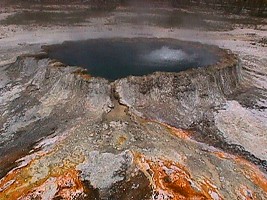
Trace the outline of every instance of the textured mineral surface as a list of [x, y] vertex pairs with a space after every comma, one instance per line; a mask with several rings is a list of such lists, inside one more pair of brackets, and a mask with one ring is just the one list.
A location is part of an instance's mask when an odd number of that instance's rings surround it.
[[[122, 16], [137, 16], [136, 11], [118, 10], [103, 17], [94, 18], [83, 30], [81, 25], [70, 28], [53, 25], [51, 29], [45, 26], [32, 27], [28, 30], [23, 30], [24, 26], [1, 25], [0, 50], [2, 54], [0, 65], [0, 200], [7, 200], [57, 200], [61, 199], [78, 200], [86, 199], [91, 200], [176, 200], [205, 199], [218, 200], [222, 199], [259, 200], [267, 199], [267, 139], [267, 123], [266, 98], [267, 94], [266, 47], [262, 46], [255, 47], [251, 43], [267, 33], [260, 30], [246, 29], [256, 35], [243, 33], [244, 29], [236, 29], [226, 32], [210, 32], [206, 30], [199, 31], [147, 25], [146, 28], [139, 24], [124, 22], [124, 26], [117, 26], [115, 22]], [[130, 76], [112, 81], [92, 76], [90, 72], [78, 66], [70, 66], [57, 60], [49, 58], [48, 54], [42, 51], [41, 46], [57, 43], [71, 39], [76, 40], [112, 37], [133, 37], [168, 38], [201, 41], [207, 49], [217, 49], [220, 53], [220, 58], [214, 65], [178, 72], [157, 72], [142, 76]], [[14, 14], [12, 9], [1, 13], [0, 17]], [[231, 51], [218, 48], [213, 45], [231, 49]]]

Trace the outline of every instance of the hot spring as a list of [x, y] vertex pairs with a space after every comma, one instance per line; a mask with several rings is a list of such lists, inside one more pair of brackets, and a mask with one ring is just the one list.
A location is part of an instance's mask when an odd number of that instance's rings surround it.
[[157, 71], [168, 72], [179, 72], [191, 68], [195, 68], [207, 66], [215, 64], [219, 59], [219, 48], [198, 43], [181, 41], [172, 39], [144, 38], [134, 38], [130, 39], [120, 38], [112, 39], [94, 39], [82, 41], [64, 42], [63, 44], [47, 46], [43, 49], [48, 53], [49, 58], [58, 60], [67, 65], [75, 66], [79, 66], [87, 69], [89, 74], [93, 76], [102, 77], [110, 80], [114, 80], [132, 75], [135, 76], [147, 75]]

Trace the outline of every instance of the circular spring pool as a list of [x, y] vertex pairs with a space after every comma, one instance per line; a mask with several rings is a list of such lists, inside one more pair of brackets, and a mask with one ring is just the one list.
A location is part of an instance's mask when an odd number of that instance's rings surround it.
[[80, 66], [87, 69], [89, 74], [96, 76], [103, 77], [110, 80], [114, 80], [131, 75], [137, 76], [150, 74], [157, 71], [172, 72], [177, 72], [192, 68], [202, 67], [215, 64], [219, 59], [219, 48], [198, 43], [182, 41], [171, 39], [145, 38], [115, 38], [110, 39], [94, 39], [82, 41], [67, 42], [57, 45], [46, 46], [45, 50], [50, 58], [58, 60], [67, 65]]

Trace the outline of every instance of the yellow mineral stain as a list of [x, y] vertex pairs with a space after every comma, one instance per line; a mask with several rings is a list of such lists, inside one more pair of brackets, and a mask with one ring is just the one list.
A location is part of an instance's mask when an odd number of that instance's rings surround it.
[[260, 187], [263, 191], [267, 192], [267, 179], [266, 175], [262, 172], [260, 170], [257, 166], [242, 158], [238, 156], [231, 155], [227, 153], [218, 151], [217, 152], [213, 152], [214, 154], [215, 155], [221, 159], [228, 159], [232, 160], [239, 165], [242, 166], [240, 169], [241, 172], [256, 185]]
[[243, 200], [255, 200], [257, 199], [254, 193], [246, 187], [245, 186], [241, 186], [241, 187], [237, 192], [242, 199]]
[[210, 180], [206, 178], [207, 179], [204, 179], [201, 185], [202, 190], [203, 190], [206, 195], [211, 197], [211, 199], [217, 200], [221, 200], [223, 199], [221, 195], [219, 193], [215, 185], [212, 184]]
[[157, 195], [156, 199], [162, 199], [169, 198], [175, 200], [201, 200], [208, 199], [206, 200], [213, 199], [221, 199], [219, 194], [209, 181], [204, 181], [200, 188], [194, 188], [192, 185], [193, 181], [189, 173], [186, 168], [178, 163], [169, 160], [159, 159], [154, 160], [148, 159], [143, 155], [135, 152], [135, 161], [137, 165], [140, 169], [147, 177], [149, 179], [154, 190]]
[[117, 141], [117, 144], [120, 146], [124, 145], [127, 140], [128, 139], [124, 136], [120, 136]]
[[91, 79], [91, 75], [86, 72], [88, 71], [79, 69], [74, 72], [72, 73], [74, 74], [81, 77], [82, 79], [87, 80]]
[[65, 199], [69, 199], [75, 193], [84, 191], [83, 185], [79, 178], [77, 170], [75, 168], [76, 164], [69, 162], [64, 162], [64, 166], [60, 167], [56, 166], [49, 169], [49, 173], [43, 177], [39, 179], [34, 179], [33, 174], [38, 173], [31, 171], [31, 167], [34, 162], [34, 160], [26, 166], [12, 171], [3, 178], [0, 182], [0, 200], [14, 200], [25, 197], [25, 198], [33, 193], [41, 187], [46, 184], [46, 181], [50, 178], [54, 178], [57, 188], [57, 195], [61, 196]]
[[215, 155], [220, 158], [222, 159], [231, 158], [229, 157], [230, 155], [225, 154], [227, 153], [221, 152], [213, 152], [214, 154]]
[[252, 180], [254, 184], [259, 186], [261, 189], [267, 193], [267, 179], [266, 175], [262, 172], [260, 170], [257, 166], [253, 164], [242, 158], [236, 156], [235, 161], [244, 167], [244, 169], [242, 170], [246, 177], [247, 177], [251, 180]]
[[[28, 191], [34, 186], [30, 181], [32, 177], [29, 172], [28, 167], [29, 166], [25, 166], [25, 167], [17, 169], [14, 170], [9, 173], [1, 180], [0, 185], [0, 199], [3, 200], [13, 200], [17, 199], [22, 196], [27, 194]], [[34, 183], [37, 185], [41, 184], [45, 181], [41, 181]], [[12, 184], [7, 187], [5, 187], [9, 182], [13, 182]]]
[[[72, 200], [77, 194], [81, 194], [84, 190], [82, 182], [79, 180], [79, 176], [78, 172], [74, 169], [69, 169], [63, 174], [55, 176], [51, 176], [48, 180], [41, 185], [37, 187], [32, 188], [32, 190], [28, 192], [26, 196], [21, 196], [21, 199], [32, 199], [33, 197], [37, 198], [43, 197], [48, 195], [52, 198], [56, 197], [57, 198], [68, 200]], [[52, 188], [52, 191], [48, 191], [51, 190]]]
[[154, 120], [147, 120], [143, 119], [142, 122], [143, 123], [153, 122], [154, 123], [159, 124], [164, 127], [167, 128], [168, 131], [172, 134], [182, 139], [192, 139], [190, 138], [191, 134], [190, 131], [177, 128], [169, 125], [165, 123]]
[[58, 187], [58, 191], [57, 195], [63, 198], [63, 199], [70, 200], [73, 195], [74, 194], [83, 192], [84, 190], [82, 182], [79, 180], [79, 176], [78, 172], [74, 169], [69, 169], [65, 174], [57, 177], [57, 181], [56, 182]]
[[191, 132], [180, 129], [164, 124], [161, 124], [165, 126], [166, 126], [171, 133], [176, 136], [182, 139], [190, 139], [190, 133]]
[[54, 68], [58, 68], [65, 67], [67, 66], [62, 63], [58, 61], [54, 61], [50, 63], [50, 66]]

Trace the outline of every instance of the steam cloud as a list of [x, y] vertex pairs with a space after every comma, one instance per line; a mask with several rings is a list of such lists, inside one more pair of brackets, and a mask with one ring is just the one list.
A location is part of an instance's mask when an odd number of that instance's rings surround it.
[[193, 58], [185, 52], [179, 49], [172, 49], [166, 46], [163, 46], [162, 48], [154, 50], [151, 52], [143, 56], [143, 58], [145, 61], [152, 62], [162, 63], [163, 62], [177, 62], [187, 60], [192, 60]]

